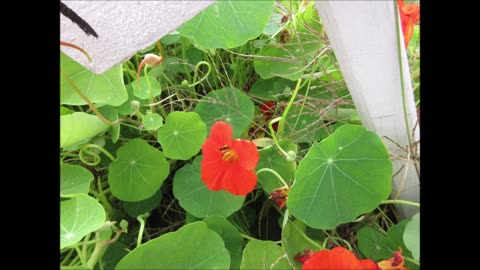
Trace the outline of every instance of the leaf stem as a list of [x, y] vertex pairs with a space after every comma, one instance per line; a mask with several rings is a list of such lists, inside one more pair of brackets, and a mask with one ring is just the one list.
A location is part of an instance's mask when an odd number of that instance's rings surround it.
[[139, 221], [140, 225], [140, 227], [137, 240], [137, 247], [140, 246], [143, 238], [143, 235], [145, 227], [145, 222], [144, 218], [148, 218], [150, 215], [151, 214], [147, 212], [147, 213], [137, 216], [137, 220]]
[[284, 180], [277, 172], [270, 168], [263, 168], [259, 170], [256, 173], [257, 175], [262, 172], [269, 172], [276, 176], [279, 181], [280, 181], [282, 185], [287, 187], [289, 186]]
[[413, 142], [410, 132], [407, 110], [405, 88], [404, 82], [403, 65], [401, 50], [401, 46], [403, 46], [403, 44], [401, 44], [401, 34], [399, 30], [400, 27], [399, 22], [400, 21], [398, 9], [398, 5], [397, 1], [394, 1], [394, 10], [396, 22], [397, 42], [397, 49], [398, 59], [400, 71], [401, 91], [402, 93], [402, 102], [404, 117], [407, 136], [409, 142], [409, 146], [413, 144]]
[[410, 202], [412, 201], [400, 200], [383, 200], [379, 203], [382, 204], [395, 204], [393, 203], [400, 204], [410, 205], [413, 206], [420, 207], [420, 203]]
[[291, 98], [280, 119], [280, 120], [277, 131], [279, 137], [283, 135], [286, 118], [291, 107], [300, 88], [300, 83], [301, 85], [302, 80], [300, 77], [299, 80], [297, 82], [296, 87]]

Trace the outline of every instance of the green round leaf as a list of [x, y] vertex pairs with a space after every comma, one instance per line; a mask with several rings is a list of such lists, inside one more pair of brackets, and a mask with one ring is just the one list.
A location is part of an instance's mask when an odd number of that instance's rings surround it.
[[287, 205], [291, 213], [312, 228], [325, 229], [332, 229], [339, 224], [352, 221], [360, 215], [376, 208], [380, 202], [388, 197], [391, 191], [392, 166], [387, 149], [379, 136], [359, 125], [344, 125], [337, 129], [332, 135], [318, 143], [314, 144], [299, 164], [296, 174], [296, 179], [288, 195]]
[[403, 237], [403, 240], [405, 245], [412, 254], [414, 259], [416, 260], [420, 260], [420, 213], [418, 213], [413, 216], [411, 221], [406, 225]]
[[163, 126], [163, 117], [160, 115], [161, 114], [148, 112], [143, 118], [142, 120], [142, 124], [144, 125], [145, 130], [153, 131], [158, 129]]
[[76, 112], [71, 114], [60, 116], [60, 147], [66, 150], [75, 148], [82, 144], [86, 143], [95, 136], [105, 131], [110, 127], [95, 115], [88, 114], [83, 112]]
[[317, 245], [311, 244], [312, 239], [306, 239], [307, 232], [307, 228], [305, 224], [298, 219], [297, 219], [292, 222], [287, 222], [286, 226], [282, 231], [282, 236], [281, 240], [283, 249], [287, 255], [288, 260], [294, 269], [301, 269], [302, 265], [294, 258], [298, 253], [303, 254], [305, 250], [310, 249], [314, 252], [319, 251], [321, 244], [319, 241], [313, 241], [317, 243]]
[[216, 121], [224, 121], [232, 125], [233, 131], [233, 136], [236, 138], [240, 137], [247, 129], [250, 125], [253, 119], [254, 111], [254, 105], [250, 98], [238, 89], [227, 87], [225, 88], [209, 92], [206, 96], [202, 97], [198, 104], [194, 110], [206, 124], [208, 134], [211, 128]]
[[199, 221], [184, 226], [175, 232], [170, 232], [141, 245], [136, 248], [122, 259], [116, 266], [115, 270], [128, 269], [141, 269], [145, 270], [156, 269], [228, 269], [230, 265], [230, 261], [228, 252], [225, 248], [222, 238], [216, 233], [208, 228], [204, 222]]
[[186, 37], [191, 38], [198, 44], [206, 48], [233, 48], [244, 44], [249, 40], [258, 37], [262, 32], [270, 18], [275, 3], [273, 0], [252, 2], [246, 1], [235, 1], [219, 0], [200, 13], [177, 29], [180, 34]]
[[241, 261], [240, 269], [291, 269], [291, 268], [286, 257], [287, 257], [285, 253], [282, 248], [271, 241], [251, 240], [246, 246], [243, 252], [242, 263]]
[[84, 194], [76, 194], [70, 198], [60, 201], [60, 247], [61, 249], [75, 244], [82, 239], [85, 235], [102, 227], [106, 219], [105, 211], [102, 206], [98, 203], [96, 199]]
[[155, 194], [151, 197], [147, 199], [141, 201], [135, 202], [123, 202], [123, 207], [129, 216], [136, 217], [151, 211], [159, 205], [161, 201], [162, 197], [162, 191], [160, 187]]
[[175, 111], [177, 112], [172, 112], [167, 116], [165, 125], [160, 128], [158, 132], [158, 140], [161, 145], [166, 156], [171, 159], [184, 160], [189, 159], [200, 151], [202, 145], [205, 141], [207, 133], [206, 126], [198, 114], [194, 112], [185, 112]]
[[[295, 177], [296, 161], [287, 161], [284, 155], [278, 152], [278, 150], [272, 144], [272, 146], [259, 150], [260, 159], [257, 166], [257, 170], [264, 168], [269, 168], [277, 172], [287, 183], [291, 183]], [[259, 174], [257, 174], [258, 180], [263, 189], [265, 193], [269, 194], [276, 188], [282, 187], [283, 185], [277, 178], [276, 176], [271, 173], [266, 171]], [[290, 141], [292, 140], [283, 139], [279, 143], [282, 148], [286, 151], [292, 151], [297, 152], [297, 146]]]
[[213, 216], [208, 216], [202, 220], [207, 224], [209, 229], [215, 231], [223, 240], [225, 244], [225, 247], [228, 251], [230, 255], [230, 269], [238, 269], [240, 266], [242, 256], [243, 238], [237, 228], [228, 221], [222, 216], [215, 215]]
[[115, 66], [103, 73], [98, 75], [87, 69], [63, 53], [61, 53], [61, 66], [62, 74], [60, 77], [60, 98], [61, 104], [78, 105], [83, 105], [87, 104], [71, 87], [63, 74], [65, 74], [84, 95], [88, 97], [91, 102], [108, 104], [113, 106], [117, 106], [123, 103], [127, 98], [126, 90], [123, 79], [123, 71], [122, 64]]
[[[134, 96], [140, 99], [148, 99], [151, 97], [150, 93], [149, 82], [152, 92], [152, 97], [160, 96], [161, 92], [161, 87], [157, 79], [153, 77], [149, 76], [148, 77], [142, 76], [139, 79], [140, 88], [138, 88], [138, 82], [136, 81], [132, 82], [131, 87], [132, 87]], [[147, 81], [148, 78], [148, 83]]]
[[128, 201], [135, 202], [147, 199], [152, 196], [160, 187], [169, 174], [170, 166], [163, 153], [157, 149], [151, 146], [143, 140], [139, 139], [133, 139], [118, 149], [117, 154], [117, 159], [109, 165], [109, 172], [108, 179], [112, 194], [119, 199], [123, 201]]
[[[322, 26], [313, 2], [312, 2], [295, 15], [295, 27], [292, 23], [287, 26], [284, 31], [289, 31], [291, 38], [284, 44], [279, 44], [275, 46], [264, 46], [258, 55], [267, 56], [264, 58], [256, 58], [254, 65], [255, 71], [259, 74], [262, 79], [268, 79], [276, 76], [296, 81], [303, 75], [304, 69], [314, 58], [316, 54], [325, 44], [321, 39]], [[282, 58], [286, 61], [279, 61], [278, 58]], [[281, 36], [280, 33], [277, 37]]]
[[63, 195], [79, 193], [88, 194], [89, 190], [90, 184], [94, 177], [90, 171], [79, 165], [62, 164], [60, 168], [60, 193]]
[[215, 214], [226, 217], [230, 216], [234, 212], [241, 208], [245, 198], [245, 196], [236, 196], [226, 191], [211, 191], [202, 180], [200, 174], [201, 170], [200, 166], [201, 156], [195, 158], [191, 165], [187, 164], [176, 172], [173, 184], [173, 195], [178, 199], [181, 206], [192, 215], [201, 218]]

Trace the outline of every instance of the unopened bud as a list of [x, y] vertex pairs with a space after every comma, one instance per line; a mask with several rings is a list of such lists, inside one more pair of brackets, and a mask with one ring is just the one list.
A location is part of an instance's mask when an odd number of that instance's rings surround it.
[[188, 86], [189, 85], [188, 81], [184, 79], [181, 83], [182, 86]]
[[131, 109], [134, 110], [135, 113], [138, 109], [139, 111], [140, 106], [140, 102], [136, 100], [132, 100], [130, 106], [131, 104]]
[[162, 56], [158, 56], [154, 54], [149, 53], [144, 56], [144, 60], [145, 64], [146, 64], [151, 67], [155, 67], [161, 64], [163, 60], [163, 58]]
[[295, 161], [296, 157], [296, 153], [293, 151], [291, 150], [287, 152], [287, 156], [286, 157], [287, 161]]

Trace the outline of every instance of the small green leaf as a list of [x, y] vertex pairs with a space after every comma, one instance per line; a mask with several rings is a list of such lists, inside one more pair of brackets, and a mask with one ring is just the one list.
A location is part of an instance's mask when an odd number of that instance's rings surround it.
[[144, 106], [148, 104], [149, 104], [148, 99], [140, 99], [134, 96], [133, 94], [133, 90], [132, 85], [135, 84], [135, 81], [125, 86], [128, 94], [128, 99], [120, 105], [113, 108], [120, 114], [125, 115], [130, 115], [134, 113], [136, 111], [132, 108], [131, 104], [134, 100], [138, 102], [139, 102], [140, 106]]
[[155, 194], [151, 197], [141, 201], [135, 202], [126, 202], [128, 201], [123, 202], [123, 207], [129, 216], [136, 217], [151, 211], [155, 208], [158, 207], [162, 199], [162, 191], [160, 187]]
[[230, 263], [229, 252], [225, 249], [223, 239], [215, 232], [209, 229], [204, 222], [198, 221], [184, 226], [177, 231], [168, 233], [147, 242], [137, 247], [123, 258], [116, 266], [115, 270], [130, 269], [141, 269], [145, 270], [156, 269], [229, 269]]
[[233, 48], [244, 44], [249, 40], [258, 37], [262, 32], [270, 18], [275, 3], [273, 0], [259, 1], [253, 3], [249, 1], [239, 1], [219, 0], [194, 17], [177, 29], [180, 34], [193, 40], [200, 45], [206, 48]]
[[117, 106], [123, 103], [127, 98], [126, 90], [123, 79], [123, 71], [122, 64], [115, 66], [103, 73], [98, 75], [87, 69], [63, 53], [61, 53], [60, 64], [62, 72], [60, 83], [60, 98], [61, 104], [78, 105], [83, 105], [87, 104], [70, 86], [65, 77], [66, 75], [82, 93], [89, 98], [92, 103], [102, 103], [114, 106]]
[[379, 136], [359, 125], [343, 125], [330, 136], [319, 143], [314, 144], [299, 164], [296, 173], [296, 179], [288, 195], [287, 205], [291, 213], [312, 228], [325, 229], [332, 229], [339, 224], [353, 221], [360, 215], [376, 208], [380, 202], [388, 197], [391, 191], [392, 166], [387, 149]]
[[221, 216], [228, 217], [234, 212], [241, 208], [245, 198], [245, 196], [236, 196], [225, 191], [211, 191], [202, 180], [200, 174], [201, 171], [200, 166], [201, 156], [195, 158], [191, 165], [187, 164], [176, 172], [173, 184], [173, 195], [178, 199], [181, 206], [192, 215], [201, 218], [216, 214]]
[[406, 225], [405, 231], [403, 236], [403, 240], [405, 244], [405, 246], [409, 249], [412, 254], [414, 259], [416, 260], [420, 260], [420, 213], [418, 213], [413, 216], [411, 221]]
[[[132, 82], [131, 87], [132, 87], [134, 96], [140, 99], [149, 99], [151, 96], [150, 92], [150, 88], [151, 86], [152, 96], [153, 97], [155, 97], [161, 94], [161, 87], [157, 79], [154, 79], [156, 78], [149, 76], [148, 77], [142, 76], [139, 79], [140, 88], [138, 88], [138, 82], [136, 81]], [[147, 83], [151, 83], [149, 88], [149, 84]]]
[[232, 125], [233, 131], [233, 136], [236, 138], [240, 137], [247, 129], [250, 125], [253, 119], [254, 111], [254, 105], [251, 99], [241, 91], [235, 88], [226, 87], [224, 88], [209, 92], [206, 96], [202, 97], [194, 110], [206, 124], [209, 133], [211, 128], [216, 121], [223, 121]]
[[143, 140], [139, 139], [132, 139], [117, 150], [117, 159], [109, 164], [109, 171], [108, 180], [112, 194], [119, 199], [123, 201], [138, 202], [146, 199], [152, 196], [160, 187], [169, 174], [170, 166], [163, 153], [157, 149], [151, 146]]
[[82, 239], [85, 235], [98, 229], [103, 226], [106, 218], [105, 211], [102, 206], [98, 203], [96, 199], [84, 194], [74, 194], [71, 198], [65, 199], [60, 202], [60, 248], [62, 249], [75, 244]]
[[[257, 170], [264, 168], [269, 168], [277, 172], [286, 182], [290, 184], [295, 177], [296, 162], [292, 161], [287, 161], [284, 155], [282, 154], [273, 146], [259, 150], [260, 159], [257, 166]], [[265, 193], [269, 194], [276, 188], [283, 186], [283, 184], [278, 180], [276, 176], [269, 172], [261, 172], [263, 173], [257, 174], [258, 180], [263, 189]], [[297, 152], [297, 146], [287, 139], [282, 139], [279, 143], [282, 148], [286, 151], [292, 151]]]
[[60, 147], [65, 150], [70, 149], [77, 147], [81, 144], [87, 143], [91, 139], [95, 136], [107, 130], [110, 127], [95, 115], [88, 114], [83, 112], [76, 112], [71, 114], [60, 116]]
[[291, 268], [287, 260], [286, 255], [282, 248], [271, 241], [251, 240], [246, 246], [243, 252], [242, 263], [241, 261], [240, 269], [289, 269]]
[[230, 255], [230, 269], [238, 269], [240, 266], [242, 254], [243, 239], [240, 233], [234, 225], [233, 225], [222, 216], [215, 215], [213, 216], [208, 216], [202, 220], [207, 224], [209, 229], [215, 231], [223, 240], [225, 244], [225, 247], [228, 251]]
[[79, 165], [62, 164], [60, 168], [60, 193], [63, 195], [79, 193], [88, 194], [89, 190], [90, 184], [94, 177], [90, 171]]
[[298, 253], [303, 254], [305, 250], [310, 249], [315, 252], [320, 250], [321, 243], [317, 241], [313, 241], [317, 244], [315, 245], [310, 242], [314, 240], [308, 239], [307, 233], [307, 229], [306, 225], [302, 222], [298, 219], [287, 223], [285, 227], [282, 231], [282, 238], [281, 238], [283, 250], [286, 252], [288, 261], [290, 262], [290, 265], [294, 266], [294, 269], [301, 269], [302, 265], [294, 258]]
[[197, 113], [193, 112], [185, 112], [175, 111], [177, 112], [172, 112], [167, 116], [165, 125], [160, 128], [158, 132], [158, 140], [161, 145], [166, 156], [171, 159], [186, 160], [191, 158], [199, 152], [206, 138], [207, 133], [205, 124]]
[[145, 130], [153, 131], [158, 129], [163, 126], [163, 117], [160, 115], [161, 114], [148, 112], [143, 118], [142, 120], [142, 124], [144, 125]]

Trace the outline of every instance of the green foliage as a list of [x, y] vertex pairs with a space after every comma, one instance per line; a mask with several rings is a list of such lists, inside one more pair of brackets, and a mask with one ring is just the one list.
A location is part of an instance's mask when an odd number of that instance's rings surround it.
[[[391, 191], [392, 171], [391, 153], [387, 151], [381, 137], [363, 126], [313, 1], [270, 0], [254, 2], [219, 0], [178, 28], [122, 63], [101, 74], [95, 74], [62, 53], [60, 57], [60, 269], [301, 269], [302, 265], [295, 257], [309, 250], [313, 252], [340, 246], [350, 249], [360, 258], [369, 258], [375, 261], [390, 259], [400, 249], [410, 270], [420, 266], [419, 213], [408, 220], [390, 210], [391, 203], [415, 203], [400, 201], [387, 201]], [[202, 147], [216, 121], [228, 122], [233, 128], [233, 139], [249, 140], [257, 145], [259, 160], [254, 169], [258, 180], [254, 189], [245, 196], [236, 196], [224, 190], [211, 191], [202, 179]], [[419, 105], [419, 31], [418, 25], [407, 50], [415, 98]], [[250, 165], [251, 157], [240, 156], [228, 145], [217, 145], [218, 172], [228, 166]], [[137, 76], [137, 70], [144, 56], [149, 53], [163, 56], [160, 66], [149, 67]], [[272, 192], [285, 185], [289, 186], [279, 193]], [[266, 100], [273, 110], [266, 111]]]

